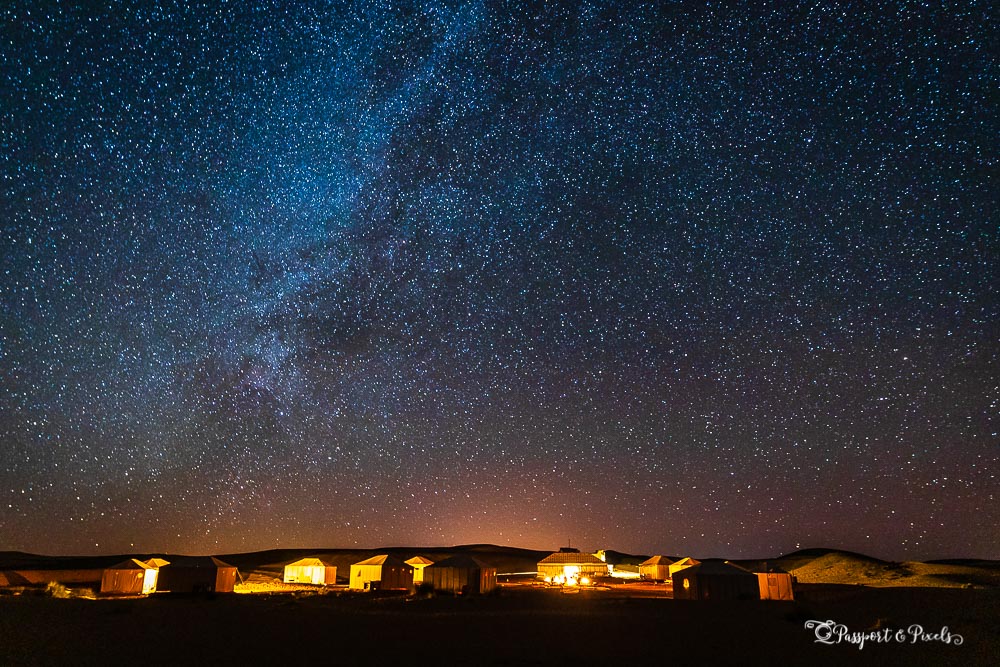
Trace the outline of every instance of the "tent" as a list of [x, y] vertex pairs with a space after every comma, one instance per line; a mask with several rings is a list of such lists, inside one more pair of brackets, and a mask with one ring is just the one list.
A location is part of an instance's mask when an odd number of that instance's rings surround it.
[[706, 560], [699, 564], [691, 566], [675, 572], [672, 578], [674, 599], [703, 600], [719, 600], [760, 599], [758, 581], [755, 574], [728, 561]]
[[330, 565], [317, 558], [304, 558], [285, 565], [283, 579], [284, 583], [297, 583], [325, 585], [332, 585], [336, 583], [336, 566]]
[[488, 566], [476, 558], [466, 555], [458, 555], [430, 565], [425, 568], [423, 574], [424, 583], [430, 585], [437, 591], [459, 594], [481, 594], [490, 592], [496, 588], [496, 568]]
[[702, 562], [693, 558], [685, 557], [668, 566], [668, 575], [667, 580], [670, 581], [674, 573], [678, 571], [691, 566], [700, 564]]
[[216, 558], [209, 556], [180, 556], [159, 568], [157, 590], [178, 593], [211, 592], [218, 593], [230, 593], [234, 591], [237, 575], [237, 568]]
[[586, 553], [560, 551], [554, 553], [538, 562], [538, 577], [547, 581], [559, 581], [576, 580], [581, 577], [608, 576], [609, 568], [607, 564], [594, 554]]
[[405, 561], [405, 562], [414, 568], [414, 575], [413, 580], [415, 585], [423, 582], [423, 573], [425, 568], [434, 563], [431, 560], [421, 556], [416, 556]]
[[111, 594], [139, 595], [152, 593], [156, 590], [157, 584], [158, 569], [133, 558], [122, 562], [105, 569], [102, 576], [101, 585], [101, 592]]
[[663, 556], [658, 555], [650, 558], [640, 564], [639, 569], [640, 578], [655, 581], [669, 581], [670, 577], [669, 565], [673, 564], [671, 560]]
[[409, 590], [413, 589], [414, 568], [395, 556], [386, 554], [382, 554], [351, 565], [349, 585], [350, 590]]
[[774, 569], [767, 572], [760, 572], [756, 573], [758, 580], [760, 600], [794, 600], [793, 587], [794, 580], [792, 575], [779, 569]]

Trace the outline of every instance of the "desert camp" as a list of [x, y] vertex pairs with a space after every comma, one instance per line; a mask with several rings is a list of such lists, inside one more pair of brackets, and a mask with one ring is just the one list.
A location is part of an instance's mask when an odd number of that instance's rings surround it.
[[[542, 658], [564, 665], [565, 654], [537, 648], [544, 645], [566, 647], [565, 637], [584, 637], [572, 654], [574, 664], [648, 664], [649, 647], [665, 647], [658, 655], [675, 652], [674, 659], [654, 664], [702, 664], [682, 659], [692, 638], [701, 637], [704, 652], [727, 643], [707, 641], [705, 627], [742, 637], [742, 645], [753, 645], [770, 632], [784, 638], [766, 645], [779, 659], [771, 664], [798, 664], [814, 642], [802, 626], [804, 619], [855, 618], [854, 624], [920, 622], [939, 614], [933, 604], [948, 604], [950, 631], [973, 638], [963, 649], [942, 644], [936, 654], [927, 647], [895, 647], [909, 664], [950, 664], [947, 659], [973, 654], [991, 626], [972, 619], [968, 608], [993, 609], [1000, 583], [1000, 568], [993, 564], [892, 563], [850, 554], [816, 550], [770, 560], [728, 562], [711, 558], [677, 572], [672, 582], [599, 576], [589, 583], [540, 581], [535, 569], [551, 552], [479, 545], [453, 548], [323, 549], [322, 564], [356, 569], [360, 586], [283, 583], [286, 566], [315, 557], [315, 551], [293, 550], [194, 558], [169, 554], [106, 557], [105, 593], [85, 585], [58, 586], [51, 581], [98, 562], [89, 558], [54, 558], [0, 554], [0, 574], [31, 571], [36, 584], [10, 583], [0, 594], [0, 664], [122, 664], [105, 656], [113, 632], [121, 632], [140, 644], [168, 651], [175, 664], [193, 664], [210, 657], [217, 664], [232, 664], [235, 649], [244, 662], [299, 662], [302, 640], [331, 637], [350, 646], [336, 651], [338, 663], [373, 664], [372, 656], [419, 657], [419, 663], [451, 664], [454, 641], [468, 648], [487, 646], [492, 653], [487, 663], [464, 656], [465, 664], [518, 664]], [[405, 562], [417, 554], [435, 562], [425, 567], [423, 585], [415, 588], [401, 572], [413, 572]], [[845, 646], [841, 652], [807, 664], [854, 664], [858, 648]], [[195, 593], [227, 590], [217, 576], [239, 566], [233, 595]], [[142, 661], [139, 647], [115, 648], [115, 657], [129, 657], [128, 664]], [[564, 566], [587, 565], [587, 553], [563, 552]], [[792, 573], [807, 573], [813, 581], [823, 572], [827, 583], [797, 584]], [[63, 643], [47, 643], [55, 622], [66, 635]], [[733, 664], [723, 649], [704, 664]], [[458, 639], [428, 643], [426, 639], [445, 630]], [[219, 628], [237, 628], [247, 634], [236, 642]], [[40, 652], [49, 659], [18, 661], [25, 651]], [[659, 640], [663, 626], [679, 641]], [[397, 622], [405, 631], [385, 633], [385, 626]], [[358, 636], [374, 638], [359, 646]], [[880, 655], [866, 645], [864, 654]], [[641, 564], [650, 558], [629, 556]]]

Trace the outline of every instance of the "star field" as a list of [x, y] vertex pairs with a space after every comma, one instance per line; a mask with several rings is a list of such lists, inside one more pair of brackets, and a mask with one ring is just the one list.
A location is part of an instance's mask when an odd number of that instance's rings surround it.
[[989, 3], [767, 3], [735, 10], [716, 3], [388, 3], [181, 2], [73, 3], [14, 0], [0, 15], [0, 548], [51, 553], [153, 552], [220, 553], [278, 547], [489, 542], [539, 548], [573, 545], [637, 552], [736, 557], [774, 556], [807, 546], [835, 546], [887, 558], [1000, 557], [1000, 440], [998, 432], [996, 13]]

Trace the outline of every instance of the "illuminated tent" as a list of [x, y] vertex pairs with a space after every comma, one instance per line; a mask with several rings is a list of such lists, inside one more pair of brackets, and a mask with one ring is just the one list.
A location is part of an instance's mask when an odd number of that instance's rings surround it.
[[405, 561], [405, 563], [411, 565], [414, 569], [414, 574], [413, 579], [415, 585], [423, 582], [423, 573], [425, 568], [434, 562], [422, 556], [416, 556]]
[[668, 575], [667, 580], [670, 581], [674, 573], [680, 570], [691, 566], [700, 564], [701, 561], [688, 557], [685, 557], [668, 566]]
[[779, 568], [768, 568], [766, 572], [757, 572], [760, 599], [765, 600], [794, 600], [793, 587], [794, 579], [791, 574]]
[[234, 591], [237, 575], [237, 568], [216, 558], [208, 556], [181, 556], [160, 567], [157, 588], [158, 592], [190, 593], [199, 592], [230, 593]]
[[105, 569], [102, 576], [101, 587], [101, 592], [111, 594], [128, 594], [135, 595], [152, 593], [156, 590], [158, 569], [148, 565], [136, 559], [129, 559]]
[[605, 576], [609, 573], [608, 565], [594, 554], [586, 553], [559, 551], [538, 562], [538, 577], [550, 581], [554, 581], [559, 577], [571, 578]]
[[297, 583], [325, 585], [332, 585], [336, 583], [336, 566], [329, 565], [317, 558], [304, 558], [285, 565], [283, 581], [287, 583]]
[[759, 599], [760, 595], [757, 576], [753, 573], [728, 561], [706, 560], [699, 564], [691, 566], [675, 572], [672, 577], [674, 599], [701, 600], [720, 600]]
[[351, 565], [349, 588], [353, 590], [409, 590], [413, 589], [414, 568], [396, 556], [384, 554], [375, 556], [364, 561]]
[[496, 588], [496, 568], [490, 567], [473, 557], [466, 555], [458, 555], [430, 565], [423, 570], [423, 583], [433, 586], [434, 590], [458, 594], [481, 594], [490, 592]]
[[661, 581], [670, 580], [670, 570], [671, 560], [663, 556], [658, 555], [650, 558], [640, 564], [639, 569], [640, 578], [655, 581]]

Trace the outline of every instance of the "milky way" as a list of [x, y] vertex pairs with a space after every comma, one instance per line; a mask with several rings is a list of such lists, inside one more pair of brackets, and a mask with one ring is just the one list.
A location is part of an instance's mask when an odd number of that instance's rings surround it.
[[1000, 556], [1000, 440], [997, 429], [997, 43], [992, 3], [800, 3], [728, 9], [713, 3], [581, 3], [528, 7], [521, 3], [124, 2], [105, 9], [25, 0], [0, 9], [0, 548], [53, 553], [172, 552], [221, 553], [275, 547], [488, 542], [542, 548], [564, 545], [697, 556], [771, 556], [808, 546], [834, 546], [891, 558]]

